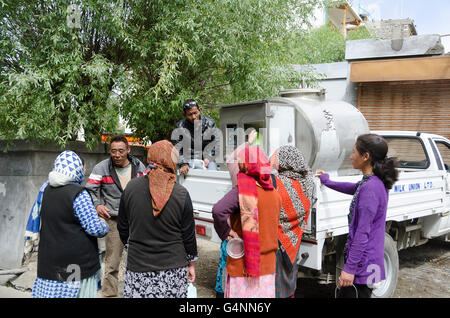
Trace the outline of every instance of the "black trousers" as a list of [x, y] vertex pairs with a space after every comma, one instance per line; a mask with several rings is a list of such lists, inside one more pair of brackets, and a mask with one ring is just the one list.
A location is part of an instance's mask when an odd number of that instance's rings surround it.
[[[337, 298], [370, 298], [373, 290], [366, 285], [364, 284], [355, 284], [353, 285], [357, 288], [356, 289], [352, 286], [346, 287], [340, 287], [337, 292]], [[357, 294], [356, 296], [356, 291], [357, 289]]]

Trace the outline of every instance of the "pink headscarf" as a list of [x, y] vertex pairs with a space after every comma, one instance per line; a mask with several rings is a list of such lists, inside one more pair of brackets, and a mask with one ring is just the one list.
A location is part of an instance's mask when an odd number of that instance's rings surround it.
[[274, 190], [270, 175], [271, 171], [271, 167], [266, 155], [258, 146], [247, 146], [238, 153], [238, 158], [239, 172], [237, 175], [237, 181], [239, 197], [239, 202], [242, 228], [244, 245], [244, 260], [246, 271], [249, 276], [260, 276], [260, 246], [259, 237], [258, 204], [258, 197], [257, 184], [266, 190]]

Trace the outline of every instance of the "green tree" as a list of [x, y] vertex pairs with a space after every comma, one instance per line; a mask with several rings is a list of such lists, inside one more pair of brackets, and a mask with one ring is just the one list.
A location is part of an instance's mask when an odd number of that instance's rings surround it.
[[307, 19], [318, 4], [315, 0], [158, 0], [151, 1], [32, 0], [22, 3], [12, 0], [0, 0], [0, 139], [25, 138], [44, 140], [55, 140], [62, 146], [83, 128], [88, 146], [98, 142], [101, 132], [114, 132], [120, 113], [137, 135], [154, 140], [169, 137], [174, 123], [182, 116], [180, 105], [185, 98], [196, 98], [208, 114], [217, 117], [214, 105], [276, 95], [281, 87], [298, 87], [302, 77], [288, 66], [293, 54], [288, 48], [293, 34], [302, 34], [307, 27]]
[[297, 87], [301, 79], [287, 63], [291, 52], [285, 49], [289, 46], [290, 34], [305, 29], [306, 21], [318, 1], [271, 0], [237, 1], [186, 0], [184, 1], [172, 1], [164, 6], [155, 5], [144, 10], [152, 13], [131, 24], [124, 23], [122, 32], [129, 34], [137, 26], [140, 31], [136, 36], [130, 36], [133, 40], [133, 63], [121, 82], [121, 96], [122, 114], [139, 135], [147, 135], [155, 139], [168, 137], [175, 122], [182, 118], [181, 103], [186, 98], [196, 98], [207, 113], [217, 119], [217, 111], [214, 106], [221, 103], [228, 103], [277, 95], [280, 87]]
[[88, 145], [92, 145], [98, 141], [101, 132], [113, 130], [118, 122], [117, 101], [112, 92], [115, 83], [114, 79], [120, 71], [120, 64], [115, 63], [111, 36], [101, 27], [100, 11], [102, 4], [88, 4], [83, 7], [83, 28], [69, 27], [67, 17], [74, 12], [67, 11], [70, 1], [29, 1], [25, 3], [14, 1], [2, 1], [1, 5], [0, 30], [0, 135], [3, 139], [24, 138], [39, 140], [53, 140], [63, 145], [70, 140], [74, 140], [78, 132], [83, 128]]
[[353, 30], [349, 31], [346, 37], [338, 30], [332, 26], [328, 25], [325, 25], [320, 27], [312, 29], [308, 32], [306, 32], [296, 35], [297, 41], [292, 41], [293, 45], [292, 49], [293, 53], [293, 57], [292, 63], [299, 64], [314, 64], [338, 62], [345, 61], [345, 55], [346, 41], [373, 38], [374, 36], [370, 34], [368, 30], [363, 26]]

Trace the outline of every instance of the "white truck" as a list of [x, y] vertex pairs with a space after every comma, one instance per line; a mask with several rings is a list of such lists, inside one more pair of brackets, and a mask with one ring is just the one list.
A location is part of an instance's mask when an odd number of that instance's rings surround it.
[[[324, 101], [324, 91], [312, 90], [283, 91], [281, 97], [229, 105], [222, 105], [220, 111], [220, 125], [223, 136], [221, 154], [225, 156], [244, 141], [246, 130], [251, 127], [258, 129], [262, 136], [262, 146], [269, 156], [281, 145], [290, 144], [301, 149], [313, 170], [320, 169], [327, 171], [334, 181], [358, 182], [361, 178], [360, 173], [352, 168], [349, 158], [358, 135], [369, 132], [368, 124], [363, 115], [353, 106], [344, 102]], [[386, 280], [374, 285], [373, 297], [391, 297], [395, 291], [399, 269], [398, 250], [423, 244], [429, 239], [438, 238], [449, 239], [450, 227], [450, 141], [442, 136], [417, 132], [395, 131], [374, 131], [389, 142], [389, 156], [397, 157], [399, 164], [399, 179], [390, 191], [386, 223], [385, 248], [385, 260]], [[299, 251], [299, 277], [316, 277], [323, 283], [333, 283], [339, 274], [339, 268], [342, 263], [342, 239], [348, 232], [347, 216], [352, 197], [322, 186], [319, 179], [315, 177], [315, 190], [311, 212]], [[198, 170], [191, 169], [186, 177], [179, 177], [179, 182], [187, 188], [193, 201], [197, 235], [219, 243], [219, 239], [214, 229], [211, 211], [213, 205], [231, 189], [231, 180], [225, 165], [219, 163], [220, 171]]]

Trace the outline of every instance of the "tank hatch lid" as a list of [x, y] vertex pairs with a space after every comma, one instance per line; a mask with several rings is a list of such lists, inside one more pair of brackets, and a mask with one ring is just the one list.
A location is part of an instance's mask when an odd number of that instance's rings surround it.
[[282, 90], [278, 93], [280, 97], [291, 98], [301, 98], [317, 100], [321, 101], [325, 99], [325, 93], [326, 93], [325, 89], [317, 89], [308, 88], [304, 89], [292, 89]]
[[275, 103], [290, 104], [293, 102], [279, 97], [273, 97], [271, 98], [267, 98], [265, 99], [242, 102], [230, 104], [220, 104], [215, 107], [222, 108], [237, 107], [241, 106], [254, 105], [258, 105], [277, 102]]

